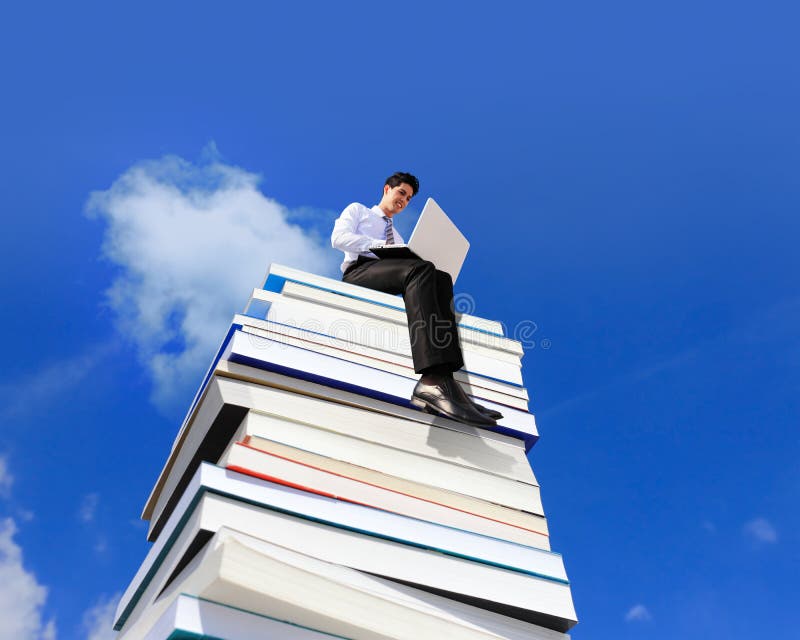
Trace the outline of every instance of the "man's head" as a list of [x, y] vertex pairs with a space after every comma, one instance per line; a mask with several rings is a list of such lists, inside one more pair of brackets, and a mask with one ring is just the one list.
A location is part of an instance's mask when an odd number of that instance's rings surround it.
[[379, 205], [385, 214], [390, 217], [402, 211], [411, 199], [419, 190], [419, 182], [417, 178], [409, 173], [401, 172], [397, 172], [386, 179], [384, 186], [382, 199]]

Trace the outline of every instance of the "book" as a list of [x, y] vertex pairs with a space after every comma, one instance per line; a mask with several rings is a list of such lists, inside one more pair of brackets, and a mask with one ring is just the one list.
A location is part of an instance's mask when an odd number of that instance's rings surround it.
[[[498, 432], [465, 425], [440, 416], [434, 416], [413, 408], [386, 402], [369, 397], [233, 362], [218, 359], [212, 365], [201, 388], [187, 414], [176, 437], [168, 458], [148, 498], [142, 513], [142, 519], [151, 520], [157, 500], [169, 478], [176, 484], [179, 479], [173, 469], [177, 458], [191, 430], [193, 444], [188, 449], [197, 453], [197, 459], [214, 460], [219, 458], [249, 408], [249, 394], [263, 387], [279, 389], [295, 394], [319, 399], [401, 418], [434, 427], [478, 435], [487, 442], [500, 442], [525, 447], [526, 452], [532, 444], [531, 440], [521, 441]], [[209, 386], [224, 380], [237, 380], [257, 385], [237, 396], [235, 388], [225, 387], [233, 393], [223, 402], [218, 389], [209, 391]], [[208, 396], [209, 400], [202, 414], [199, 410], [200, 401]], [[203, 451], [196, 448], [204, 442]], [[197, 429], [193, 426], [197, 419]]]
[[[287, 309], [297, 312], [302, 309], [337, 319], [341, 322], [349, 322], [353, 324], [366, 322], [372, 325], [395, 330], [405, 328], [407, 337], [407, 319], [403, 311], [401, 322], [398, 318], [386, 318], [384, 314], [366, 314], [355, 304], [342, 308], [331, 307], [310, 300], [293, 298], [272, 292], [256, 289], [246, 309], [245, 315], [267, 319], [267, 314], [275, 315], [277, 311], [272, 309], [272, 305], [281, 304], [280, 308], [285, 314]], [[478, 351], [509, 362], [517, 362], [525, 354], [520, 342], [506, 337], [458, 325], [458, 335], [463, 348], [470, 349], [476, 346]]]
[[[381, 360], [354, 353], [348, 349], [336, 347], [325, 346], [313, 341], [309, 341], [288, 336], [281, 332], [263, 331], [243, 324], [241, 330], [245, 334], [257, 336], [265, 339], [334, 358], [339, 361], [351, 363], [404, 378], [411, 383], [412, 389], [420, 378], [410, 367], [403, 367]], [[528, 406], [527, 401], [514, 395], [498, 392], [481, 386], [461, 384], [467, 394], [479, 399], [491, 402], [522, 411], [528, 412]]]
[[525, 449], [526, 453], [530, 450], [530, 439], [508, 434], [497, 429], [486, 429], [465, 424], [442, 416], [430, 414], [419, 410], [415, 407], [386, 402], [372, 397], [339, 389], [335, 389], [324, 385], [227, 360], [219, 360], [209, 375], [229, 379], [235, 379], [291, 391], [299, 394], [313, 397], [382, 414], [390, 415], [414, 422], [474, 435], [486, 440], [508, 443]]
[[364, 532], [380, 537], [422, 547], [433, 548], [456, 557], [480, 558], [482, 562], [509, 567], [565, 581], [566, 576], [560, 555], [547, 550], [434, 522], [427, 521], [363, 504], [345, 501], [284, 483], [258, 478], [204, 462], [199, 467], [165, 525], [164, 535], [159, 537], [158, 544], [173, 535], [175, 528], [175, 517], [185, 517], [185, 505], [198, 500], [200, 495], [207, 492], [230, 497], [302, 518], [307, 517], [317, 522]]
[[[529, 545], [549, 549], [547, 522], [544, 516], [507, 507], [451, 490], [397, 477], [367, 468], [334, 459], [299, 448], [293, 447], [249, 433], [245, 423], [236, 433], [229, 449], [240, 441], [253, 449], [278, 456], [325, 471], [379, 487], [471, 515], [477, 516], [485, 521], [497, 523], [501, 528], [502, 534], [493, 533], [494, 529], [481, 532], [487, 535], [493, 535]], [[519, 533], [519, 538], [512, 537], [515, 532]]]
[[[264, 320], [238, 314], [233, 317], [233, 324], [240, 325], [248, 331], [256, 333], [266, 332], [268, 338], [275, 334], [302, 340], [306, 342], [347, 352], [377, 361], [375, 366], [392, 365], [404, 368], [407, 375], [418, 377], [413, 368], [413, 361], [410, 353], [401, 353], [397, 351], [389, 351], [352, 341], [349, 329], [345, 330], [340, 338], [308, 328], [303, 328], [269, 320]], [[464, 385], [480, 387], [527, 401], [529, 398], [527, 390], [520, 384], [505, 381], [501, 379], [464, 368], [454, 373], [454, 378]]]
[[[244, 315], [333, 337], [349, 342], [412, 358], [407, 324], [392, 323], [378, 318], [372, 318], [343, 310], [332, 309], [306, 302], [280, 296], [270, 292], [260, 292], [259, 307], [249, 304]], [[494, 348], [486, 339], [471, 341], [459, 339], [466, 371], [486, 377], [499, 379], [507, 383], [522, 386], [521, 367], [521, 356]]]
[[[274, 341], [239, 329], [234, 331], [222, 354], [222, 359], [272, 371], [398, 404], [409, 406], [409, 401], [416, 383], [411, 379], [302, 348]], [[500, 411], [503, 415], [495, 427], [484, 427], [530, 441], [535, 432], [535, 420], [529, 412], [498, 404], [483, 397], [481, 403], [489, 408]]]
[[[384, 320], [407, 327], [407, 316], [404, 306], [398, 309], [363, 301], [294, 282], [287, 282], [280, 294], [282, 298], [310, 303], [318, 308], [323, 307], [333, 310], [357, 314], [367, 318]], [[492, 338], [505, 338], [502, 328], [496, 331], [491, 331], [463, 323], [463, 317], [457, 316], [457, 324], [462, 329], [487, 335], [487, 345], [494, 345]], [[515, 353], [519, 350], [509, 343], [503, 341], [499, 344], [505, 345], [511, 352]]]
[[[410, 400], [399, 395], [388, 395], [376, 390], [371, 386], [367, 388], [352, 384], [346, 380], [328, 377], [328, 373], [341, 373], [342, 366], [362, 382], [369, 381], [370, 368], [346, 362], [334, 368], [330, 368], [337, 359], [276, 343], [277, 347], [267, 356], [266, 349], [260, 349], [258, 345], [247, 345], [242, 343], [242, 326], [233, 324], [224, 338], [191, 404], [176, 441], [180, 439], [186, 425], [214, 372], [226, 361], [274, 372], [289, 377], [317, 384], [321, 387], [332, 387], [337, 390], [336, 396], [344, 392], [357, 396], [385, 401], [400, 407], [412, 408], [419, 414], [427, 413], [412, 406]], [[493, 427], [485, 427], [492, 431], [523, 439], [527, 448], [532, 447], [538, 437], [533, 414], [513, 409], [506, 409], [503, 413], [504, 417]], [[308, 354], [312, 354], [316, 367], [311, 371], [307, 371], [302, 367], [308, 363]], [[404, 383], [389, 374], [383, 374], [381, 381], [385, 384], [394, 381]], [[246, 335], [252, 341], [259, 339], [268, 346], [269, 340]], [[314, 395], [331, 395], [330, 391], [321, 391]], [[499, 407], [493, 407], [489, 400], [484, 405], [499, 411]], [[418, 416], [408, 416], [417, 421], [424, 421]], [[269, 357], [277, 353], [277, 363]], [[304, 385], [295, 381], [293, 388]], [[285, 349], [281, 354], [277, 349]], [[408, 392], [410, 397], [412, 385]]]
[[[569, 637], [552, 630], [506, 617], [298, 553], [223, 526], [141, 617], [122, 631], [121, 640], [134, 640], [154, 637], [154, 628], [180, 606], [187, 608], [194, 604], [191, 611], [183, 612], [189, 623], [211, 631], [222, 616], [228, 625], [218, 637], [230, 640], [265, 638], [266, 622], [281, 621], [296, 628], [280, 628], [291, 636], [274, 636], [310, 640], [315, 632], [356, 640], [420, 639], [451, 637], [467, 640], [559, 640]], [[216, 618], [197, 620], [200, 611]], [[249, 630], [253, 635], [241, 636]]]
[[156, 537], [180, 494], [201, 461], [217, 462], [241, 425], [270, 439], [387, 473], [440, 486], [451, 482], [462, 492], [509, 506], [542, 514], [541, 503], [535, 476], [527, 461], [523, 447], [512, 439], [481, 438], [461, 429], [444, 429], [403, 420], [393, 416], [345, 406], [267, 386], [222, 378], [213, 378], [185, 437], [175, 444], [145, 509], [144, 518], [151, 520], [148, 539]]
[[275, 417], [251, 410], [242, 421], [239, 432], [277, 442], [358, 466], [368, 468], [396, 477], [444, 489], [449, 489], [480, 499], [506, 505], [512, 508], [543, 515], [538, 485], [531, 481], [525, 482], [471, 466], [450, 462], [446, 458], [422, 455], [336, 432], [289, 420]]
[[230, 470], [314, 493], [387, 511], [414, 518], [542, 549], [549, 550], [549, 542], [546, 534], [525, 529], [481, 516], [409, 493], [405, 493], [301, 461], [295, 458], [268, 451], [249, 444], [251, 439], [264, 440], [251, 436], [245, 436], [243, 441], [239, 441], [238, 433], [217, 464]]
[[[241, 325], [243, 331], [282, 343], [295, 346], [405, 377], [416, 382], [420, 375], [415, 373], [411, 358], [397, 355], [351, 343], [317, 333], [267, 321], [262, 321], [238, 315], [234, 317], [234, 323]], [[525, 411], [528, 410], [527, 391], [522, 387], [465, 371], [457, 371], [453, 376], [468, 394], [478, 398], [482, 398]]]
[[437, 591], [445, 591], [454, 599], [469, 600], [476, 597], [489, 602], [488, 609], [510, 611], [507, 615], [534, 622], [540, 615], [561, 617], [560, 625], [574, 615], [568, 581], [560, 555], [537, 549], [444, 527], [262, 481], [204, 464], [181, 500], [180, 508], [171, 516], [165, 533], [153, 547], [120, 603], [117, 628], [121, 627], [146, 593], [151, 597], [164, 588], [168, 576], [159, 568], [170, 553], [175, 567], [185, 566], [198, 545], [196, 541], [224, 526], [255, 536], [267, 534], [272, 543], [331, 562]]
[[[349, 284], [337, 279], [328, 278], [281, 265], [272, 263], [269, 267], [262, 289], [279, 293], [283, 292], [287, 283], [292, 283], [325, 292], [333, 293], [350, 300], [363, 301], [405, 312], [404, 302], [401, 297], [356, 285]], [[505, 332], [502, 323], [485, 319], [462, 313], [455, 313], [459, 324], [502, 336]]]

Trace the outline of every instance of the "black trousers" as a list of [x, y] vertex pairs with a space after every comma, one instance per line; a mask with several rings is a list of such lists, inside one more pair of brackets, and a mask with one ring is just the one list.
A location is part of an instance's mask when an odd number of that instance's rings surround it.
[[464, 366], [453, 307], [453, 285], [451, 276], [447, 273], [436, 269], [432, 262], [415, 259], [372, 259], [360, 256], [356, 262], [349, 266], [343, 275], [343, 281], [392, 294], [402, 294], [405, 303], [414, 368], [418, 374], [432, 367], [454, 371]]

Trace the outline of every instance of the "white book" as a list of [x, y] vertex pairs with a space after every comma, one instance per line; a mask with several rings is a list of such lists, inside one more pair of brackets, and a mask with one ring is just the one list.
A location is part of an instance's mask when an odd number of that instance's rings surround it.
[[[272, 371], [399, 404], [408, 405], [416, 383], [411, 379], [309, 350], [278, 342], [237, 329], [230, 338], [222, 355], [223, 359]], [[480, 404], [503, 413], [503, 417], [493, 429], [528, 440], [536, 433], [534, 417], [529, 412], [501, 405], [484, 398]]]
[[[418, 376], [413, 369], [413, 360], [410, 354], [388, 351], [351, 341], [346, 336], [342, 339], [313, 330], [300, 328], [292, 325], [261, 319], [246, 315], [238, 314], [233, 317], [232, 324], [250, 328], [254, 330], [280, 334], [325, 346], [346, 351], [386, 363], [402, 367], [411, 371], [413, 375]], [[527, 390], [521, 384], [506, 382], [497, 378], [484, 375], [464, 369], [454, 372], [454, 377], [462, 384], [480, 387], [525, 400], [529, 399]]]
[[[242, 325], [233, 324], [222, 342], [195, 396], [180, 430], [178, 441], [205, 390], [205, 385], [222, 362], [229, 361], [278, 373], [301, 380], [336, 389], [336, 395], [345, 392], [358, 396], [364, 396], [411, 408], [409, 399], [411, 392], [404, 398], [398, 395], [390, 396], [375, 390], [373, 386], [365, 387], [356, 387], [344, 380], [337, 378], [329, 378], [323, 374], [332, 372], [330, 367], [341, 360], [316, 354], [317, 371], [307, 371], [296, 366], [308, 364], [306, 354], [312, 353], [299, 348], [288, 354], [281, 354], [281, 362], [272, 362], [255, 357], [251, 357], [252, 349], [247, 349], [248, 353], [238, 353], [234, 348], [237, 343], [241, 345], [241, 340], [237, 340], [237, 335], [241, 334]], [[504, 416], [492, 430], [499, 433], [504, 433], [523, 440], [527, 448], [531, 448], [538, 438], [533, 414], [513, 409], [502, 410], [492, 401], [484, 401], [485, 406], [501, 412]], [[346, 370], [357, 375], [360, 380], [366, 381], [370, 368], [345, 362]], [[391, 374], [385, 374], [382, 378], [384, 383], [392, 380]], [[411, 418], [418, 421], [425, 420], [418, 416]], [[320, 393], [324, 396], [330, 394], [331, 390]], [[293, 354], [302, 356], [295, 361]], [[291, 349], [280, 344], [280, 348]], [[418, 410], [419, 415], [426, 413]], [[295, 382], [295, 386], [303, 383]]]
[[314, 397], [383, 414], [390, 415], [414, 422], [470, 434], [485, 440], [504, 442], [522, 448], [527, 452], [538, 437], [538, 432], [531, 438], [529, 433], [524, 438], [517, 435], [510, 435], [505, 429], [485, 429], [464, 424], [444, 417], [423, 412], [414, 407], [387, 402], [371, 397], [284, 375], [267, 370], [221, 359], [215, 365], [209, 375], [240, 380], [287, 390], [300, 394]]
[[174, 515], [183, 515], [180, 505], [203, 491], [226, 495], [302, 517], [306, 515], [335, 526], [347, 527], [371, 532], [376, 535], [403, 541], [404, 543], [437, 548], [442, 552], [461, 557], [478, 558], [495, 565], [511, 567], [564, 581], [566, 577], [561, 556], [547, 550], [457, 528], [379, 509], [367, 505], [351, 503], [301, 489], [224, 469], [208, 463], [201, 463], [169, 518], [158, 543], [172, 535], [171, 523]]
[[[270, 292], [260, 292], [264, 306], [256, 313], [249, 311], [248, 316], [337, 338], [349, 343], [358, 344], [382, 351], [411, 358], [410, 339], [407, 326], [369, 318], [339, 310], [334, 310], [279, 296]], [[522, 386], [521, 361], [519, 356], [492, 349], [483, 345], [468, 342], [460, 341], [465, 370], [476, 375], [497, 379], [508, 384]]]
[[[403, 367], [354, 353], [346, 349], [327, 346], [278, 333], [260, 330], [244, 324], [241, 329], [244, 333], [261, 337], [270, 340], [334, 358], [334, 359], [359, 365], [404, 378], [412, 383], [412, 389], [419, 379], [419, 375], [414, 372], [412, 368]], [[461, 385], [467, 394], [481, 400], [488, 401], [521, 411], [528, 412], [528, 405], [526, 400], [510, 395], [496, 392], [485, 388], [472, 385]]]
[[269, 452], [248, 444], [252, 440], [258, 440], [263, 444], [264, 440], [245, 435], [241, 442], [237, 433], [236, 442], [232, 442], [217, 464], [231, 470], [304, 490], [430, 522], [542, 549], [549, 550], [549, 539], [547, 535], [514, 526], [411, 494], [388, 488], [303, 462], [297, 459]]
[[[282, 318], [291, 321], [304, 323], [294, 326], [322, 326], [320, 321], [314, 322], [313, 318], [319, 316], [329, 322], [336, 322], [338, 327], [347, 326], [357, 339], [369, 335], [369, 330], [380, 331], [379, 337], [383, 338], [384, 346], [379, 342], [374, 345], [379, 348], [394, 348], [395, 343], [402, 346], [409, 341], [407, 322], [394, 322], [378, 316], [368, 316], [351, 309], [330, 307], [310, 301], [287, 297], [273, 292], [255, 289], [248, 307], [247, 315], [278, 321]], [[502, 362], [519, 365], [524, 352], [520, 342], [503, 337], [458, 326], [458, 333], [462, 349]], [[256, 300], [266, 304], [257, 307], [252, 303]], [[309, 313], [312, 320], [308, 320]]]
[[[374, 302], [348, 296], [292, 281], [287, 281], [280, 293], [285, 297], [316, 303], [334, 309], [349, 310], [370, 317], [380, 318], [401, 324], [407, 324], [407, 317], [403, 297], [395, 296], [401, 307], [376, 304]], [[464, 324], [462, 318], [457, 318], [458, 325], [474, 328]], [[490, 331], [494, 335], [503, 335], [502, 331]]]
[[543, 515], [538, 485], [523, 449], [516, 442], [482, 439], [460, 431], [441, 429], [269, 387], [221, 378], [213, 378], [206, 395], [198, 406], [197, 416], [185, 441], [172, 451], [162, 472], [163, 485], [154, 490], [155, 504], [145, 519], [150, 519], [149, 540], [156, 536], [200, 460], [217, 462], [241, 425], [251, 433], [322, 455], [404, 478], [462, 492], [482, 499]]
[[234, 442], [242, 441], [254, 449], [361, 482], [442, 506], [495, 523], [506, 531], [512, 530], [519, 532], [519, 538], [494, 533], [489, 530], [479, 532], [511, 540], [527, 545], [549, 549], [547, 521], [544, 516], [518, 510], [453, 491], [436, 487], [413, 480], [408, 480], [356, 465], [247, 433], [247, 425], [243, 425], [234, 436]]
[[[363, 409], [379, 414], [393, 416], [421, 424], [477, 436], [491, 447], [495, 441], [526, 449], [533, 444], [535, 436], [525, 441], [497, 432], [462, 424], [439, 416], [433, 416], [415, 409], [273, 372], [219, 359], [208, 373], [208, 383], [204, 385], [184, 421], [174, 442], [168, 459], [158, 478], [143, 510], [142, 519], [151, 520], [157, 503], [168, 482], [167, 492], [171, 494], [184, 468], [179, 464], [180, 473], [173, 469], [190, 433], [192, 442], [187, 448], [192, 452], [197, 452], [200, 445], [211, 431], [211, 447], [218, 446], [207, 459], [213, 459], [213, 455], [220, 455], [231, 439], [227, 436], [235, 431], [249, 408], [249, 394], [261, 395], [256, 389], [267, 388], [282, 389], [292, 394], [313, 397], [339, 404]], [[218, 388], [210, 391], [211, 382], [223, 379], [244, 381], [255, 385], [242, 396], [236, 396], [235, 386], [232, 391], [234, 395], [223, 401]], [[206, 398], [205, 409], [200, 410], [200, 398]], [[216, 422], [218, 426], [211, 430], [212, 422]]]
[[174, 543], [180, 539], [185, 548], [173, 557], [176, 564], [185, 562], [182, 554], [195, 547], [194, 542], [202, 531], [213, 532], [225, 525], [271, 542], [327, 561], [431, 589], [453, 593], [455, 598], [479, 598], [513, 610], [525, 620], [528, 612], [562, 618], [574, 617], [569, 586], [560, 555], [336, 500], [262, 481], [204, 464], [197, 473], [170, 519], [164, 533], [154, 545], [120, 603], [116, 628], [122, 626], [146, 594], [163, 589], [163, 583], [152, 581]]
[[[305, 272], [278, 264], [272, 263], [269, 268], [265, 281], [263, 289], [281, 293], [287, 282], [297, 284], [340, 295], [348, 299], [366, 301], [389, 308], [405, 311], [404, 301], [401, 297], [386, 293]], [[456, 317], [461, 325], [468, 326], [483, 331], [500, 335], [504, 335], [504, 329], [502, 323], [466, 314], [457, 314]]]
[[480, 499], [503, 504], [509, 507], [543, 515], [538, 485], [524, 482], [464, 465], [449, 463], [442, 459], [415, 454], [343, 434], [272, 416], [250, 411], [241, 423], [241, 433], [275, 441], [290, 446], [397, 477], [448, 490], [456, 491]]
[[[223, 526], [206, 546], [137, 622], [124, 630], [120, 638], [125, 640], [156, 639], [151, 632], [165, 617], [169, 623], [172, 610], [184, 606], [180, 621], [195, 628], [224, 631], [216, 637], [228, 640], [251, 640], [269, 638], [266, 625], [255, 620], [282, 620], [291, 625], [302, 625], [302, 629], [284, 629], [287, 634], [276, 637], [300, 640], [312, 639], [311, 629], [337, 637], [358, 640], [429, 640], [452, 637], [467, 640], [567, 640], [567, 635], [433, 595], [295, 552]], [[238, 614], [222, 610], [226, 604]]]
[[[284, 297], [312, 303], [332, 309], [354, 313], [367, 317], [384, 320], [407, 326], [407, 317], [405, 309], [392, 309], [388, 307], [358, 300], [293, 282], [286, 282], [281, 295]], [[484, 344], [490, 348], [520, 355], [521, 348], [517, 342], [506, 337], [502, 331], [495, 332], [479, 329], [459, 321], [457, 317], [459, 332], [467, 332], [467, 339], [473, 338], [477, 344]], [[479, 342], [477, 334], [483, 334], [485, 343]]]

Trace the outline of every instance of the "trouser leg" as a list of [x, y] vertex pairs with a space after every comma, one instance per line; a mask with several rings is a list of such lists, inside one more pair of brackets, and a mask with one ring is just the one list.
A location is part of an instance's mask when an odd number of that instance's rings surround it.
[[463, 362], [452, 304], [452, 280], [448, 274], [436, 270], [433, 264], [427, 261], [408, 259], [383, 259], [364, 262], [353, 267], [346, 272], [342, 280], [346, 282], [394, 294], [402, 294], [405, 302], [414, 367], [417, 374], [432, 368], [454, 371], [463, 367]]

